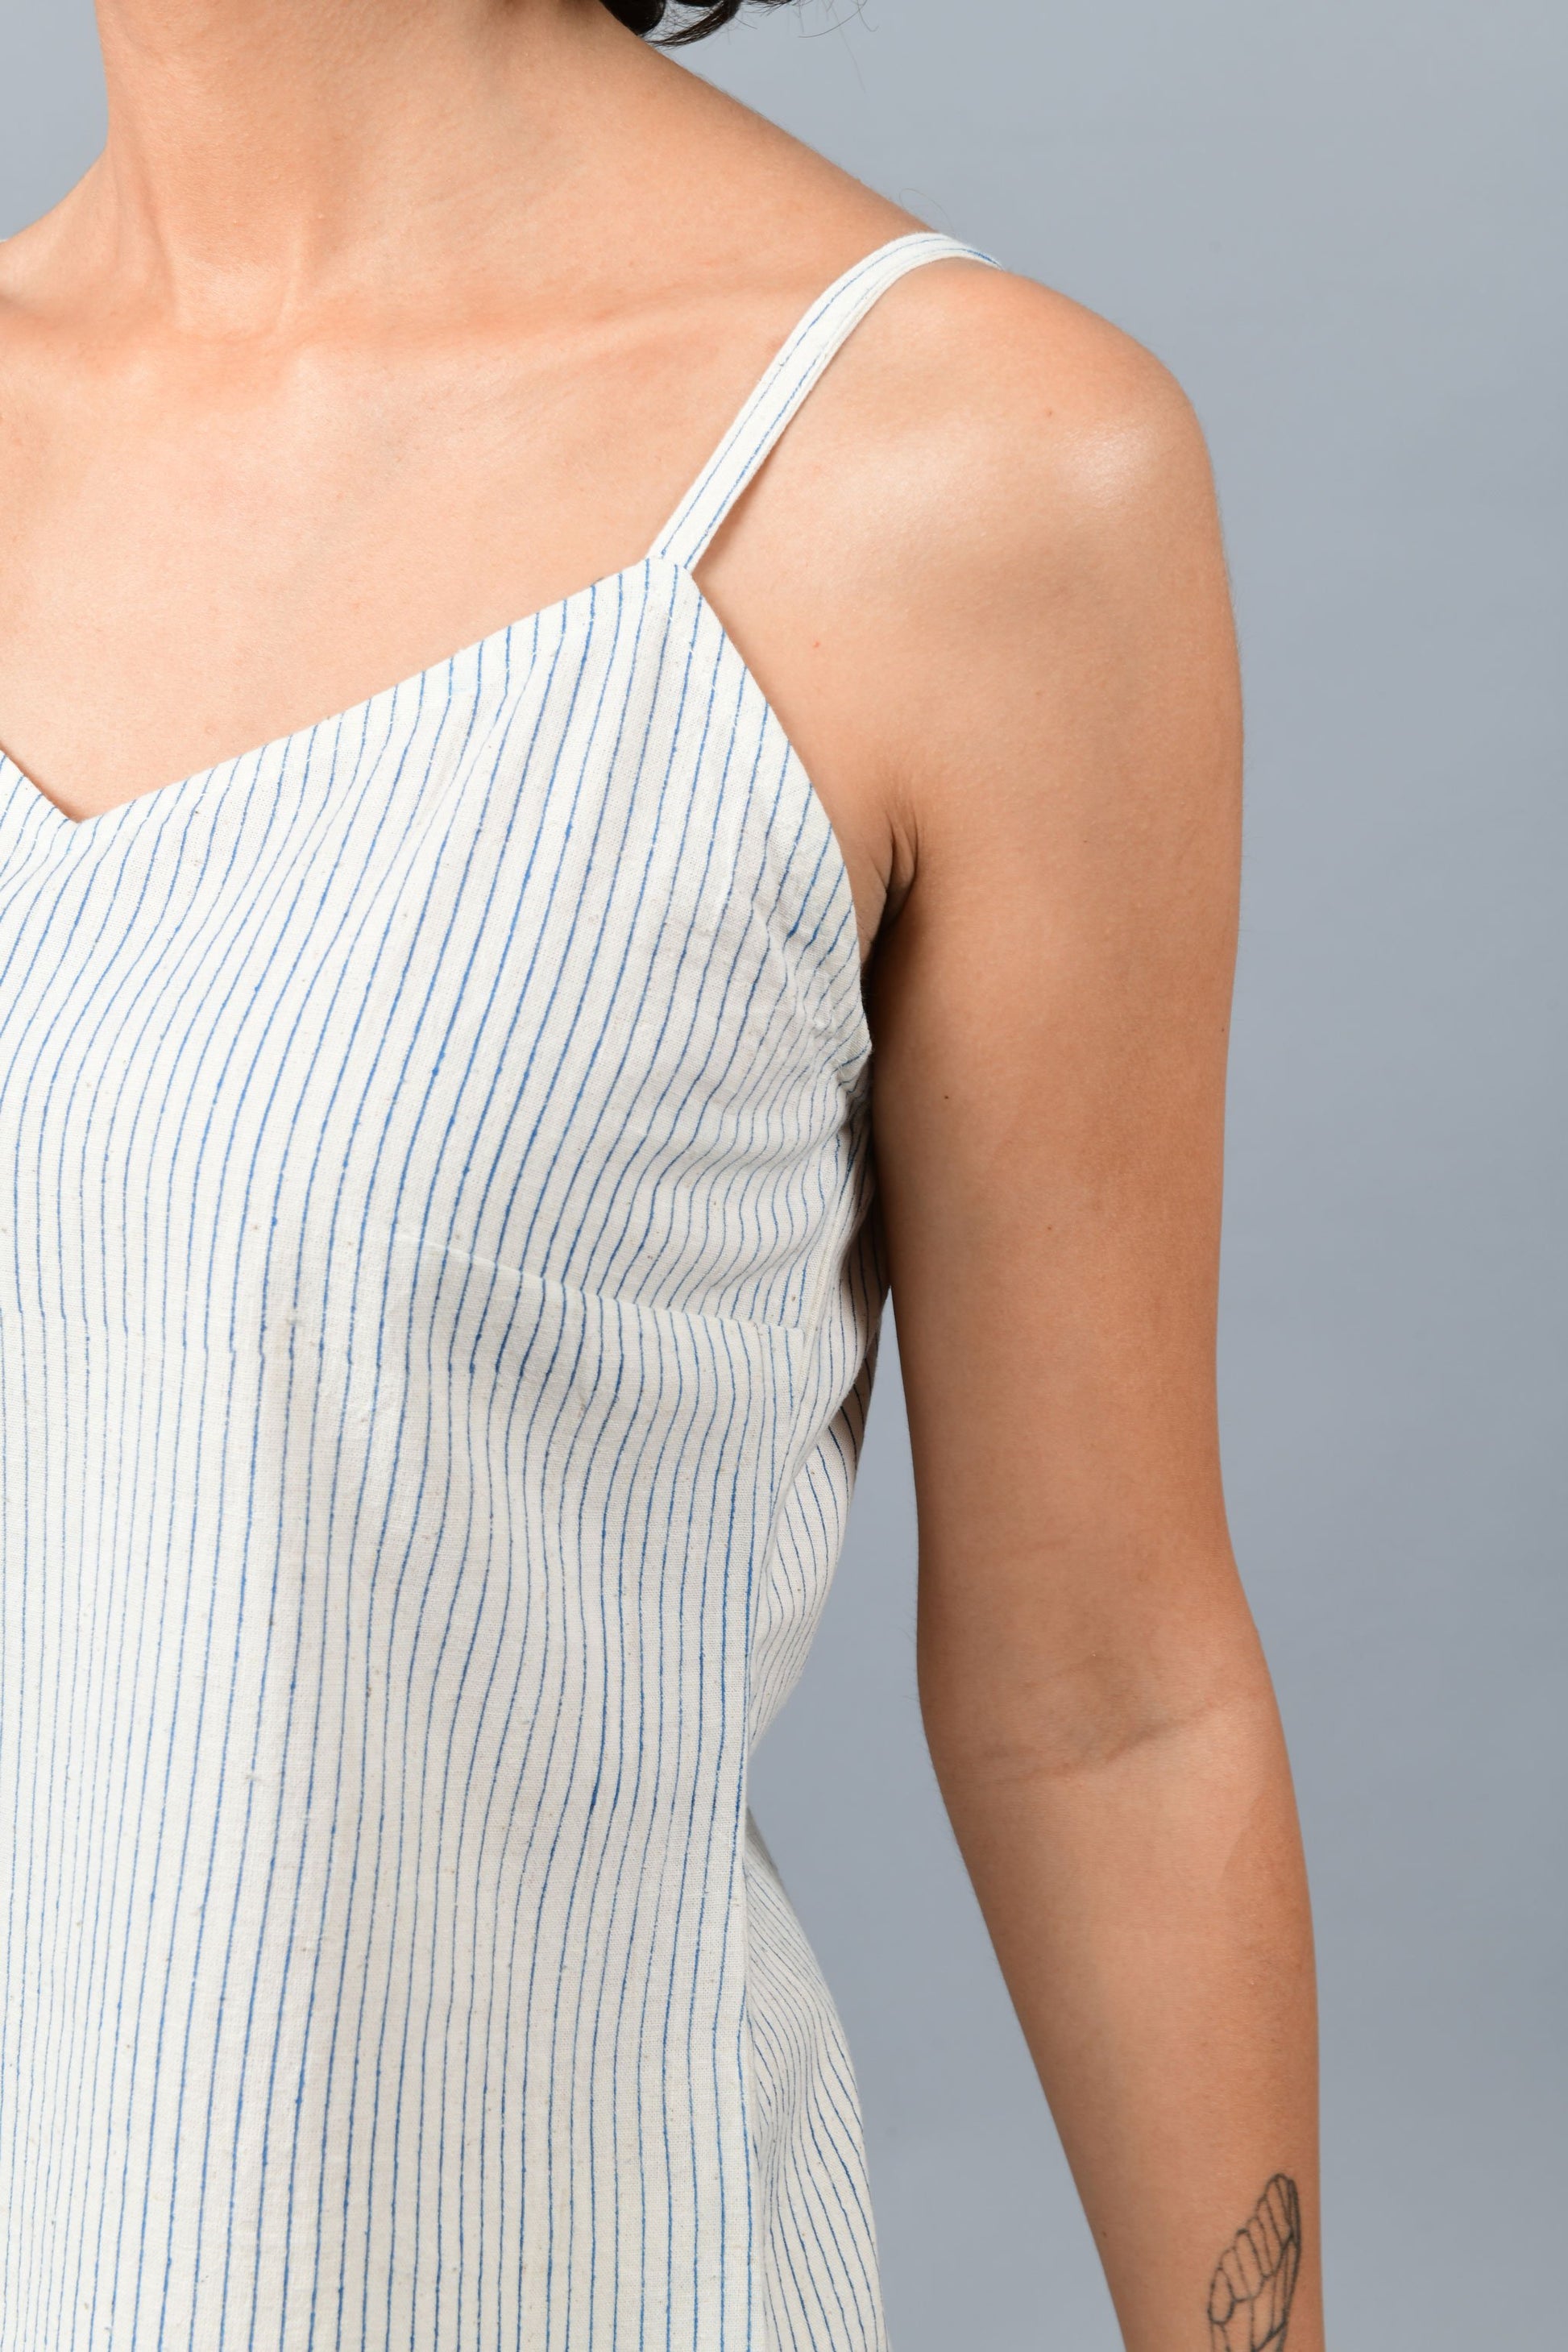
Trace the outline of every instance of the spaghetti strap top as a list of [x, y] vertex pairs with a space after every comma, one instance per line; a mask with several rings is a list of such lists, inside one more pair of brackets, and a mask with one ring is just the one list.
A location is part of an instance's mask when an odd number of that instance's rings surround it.
[[335, 716], [93, 817], [74, 822], [0, 760], [0, 2352], [882, 2352], [884, 2331], [855, 2077], [833, 2001], [747, 1806], [749, 1757], [798, 1675], [837, 1557], [867, 1407], [883, 1293], [868, 1149], [868, 1060], [853, 897], [829, 822], [773, 712], [692, 578], [692, 565], [858, 318], [903, 271], [975, 248], [921, 232], [873, 252], [810, 308], [647, 558]]

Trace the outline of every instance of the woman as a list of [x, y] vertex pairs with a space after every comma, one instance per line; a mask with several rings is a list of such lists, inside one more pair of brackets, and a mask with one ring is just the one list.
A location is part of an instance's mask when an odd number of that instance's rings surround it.
[[1094, 2227], [1130, 2352], [1317, 2345], [1310, 1928], [1289, 1778], [1269, 1686], [1227, 1546], [1215, 1454], [1212, 1360], [1224, 1046], [1236, 913], [1237, 694], [1224, 570], [1205, 456], [1188, 406], [1156, 362], [1103, 322], [889, 205], [657, 53], [644, 0], [100, 0], [110, 134], [83, 183], [0, 256], [5, 562], [0, 643], [1, 1850], [6, 1889], [0, 2088], [0, 2343], [5, 2349], [746, 2347], [866, 2352], [884, 2340], [853, 2078], [831, 2001], [745, 1805], [747, 1754], [795, 1678], [838, 1549], [886, 1279], [896, 1297], [921, 1512], [920, 1695], [942, 1791]]

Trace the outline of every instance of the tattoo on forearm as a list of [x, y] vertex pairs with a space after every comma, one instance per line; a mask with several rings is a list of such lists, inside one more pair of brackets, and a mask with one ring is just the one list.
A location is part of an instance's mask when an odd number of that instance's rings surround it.
[[1296, 2183], [1281, 2173], [1269, 2180], [1252, 2215], [1224, 2252], [1212, 2278], [1208, 2305], [1212, 2352], [1285, 2352], [1287, 2328], [1300, 2262], [1301, 2234], [1300, 2202]]

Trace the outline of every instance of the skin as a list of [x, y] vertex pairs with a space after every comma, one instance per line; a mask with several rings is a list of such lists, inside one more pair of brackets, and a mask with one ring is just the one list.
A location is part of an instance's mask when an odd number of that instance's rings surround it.
[[[1026, 279], [950, 260], [905, 278], [859, 326], [707, 555], [697, 576], [793, 737], [837, 834], [859, 913], [874, 1040], [876, 1143], [920, 1503], [919, 1694], [941, 1789], [1097, 2236], [1129, 2352], [1210, 2352], [1210, 2278], [1274, 2175], [1299, 2184], [1304, 2246], [1289, 2352], [1320, 2352], [1312, 1970], [1305, 1877], [1278, 1713], [1227, 1538], [1215, 1436], [1214, 1349], [1225, 1053], [1236, 928], [1240, 745], [1236, 654], [1210, 467], [1189, 404], [1156, 360], [1100, 319]], [[919, 223], [637, 41], [589, 0], [100, 0], [111, 120], [107, 153], [54, 213], [0, 248], [0, 740], [37, 790], [79, 819], [331, 714], [642, 555], [795, 318], [849, 262]]]

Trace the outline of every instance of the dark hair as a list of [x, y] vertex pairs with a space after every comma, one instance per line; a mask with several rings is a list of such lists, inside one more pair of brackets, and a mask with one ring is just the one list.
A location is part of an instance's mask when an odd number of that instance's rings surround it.
[[[746, 0], [710, 0], [703, 6], [700, 0], [678, 0], [684, 9], [699, 8], [700, 13], [679, 29], [660, 35], [659, 47], [674, 47], [695, 41], [730, 23], [739, 13]], [[642, 36], [654, 35], [666, 17], [669, 0], [605, 0], [613, 16], [630, 29]], [[755, 0], [755, 5], [775, 6], [785, 4], [785, 0]]]

